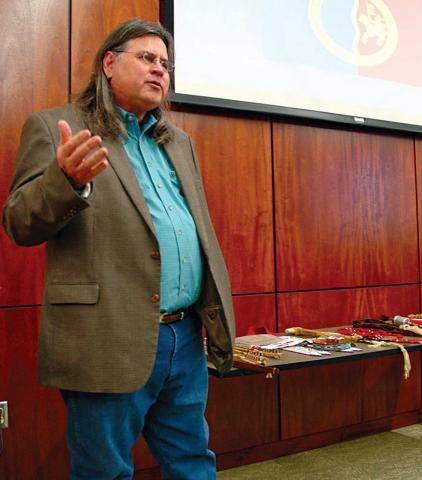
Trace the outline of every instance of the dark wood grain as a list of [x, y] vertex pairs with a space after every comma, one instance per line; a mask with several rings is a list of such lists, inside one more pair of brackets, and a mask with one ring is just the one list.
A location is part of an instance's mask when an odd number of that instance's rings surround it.
[[0, 227], [0, 306], [37, 305], [41, 303], [44, 290], [44, 259], [45, 257], [44, 246], [34, 247], [18, 247], [9, 239]]
[[274, 273], [272, 189], [270, 126], [267, 121], [219, 115], [172, 112], [171, 117], [174, 122], [192, 136], [199, 156], [211, 215], [229, 270], [234, 293], [260, 293], [274, 291]]
[[380, 285], [417, 282], [419, 278], [413, 140], [408, 137], [353, 132], [322, 128], [274, 123], [275, 203], [276, 207], [277, 265], [278, 290], [282, 291], [370, 285]]
[[146, 442], [142, 436], [136, 444], [132, 451], [135, 468], [135, 470], [144, 470], [153, 468], [158, 466], [158, 464], [152, 455]]
[[[409, 413], [383, 418], [368, 422], [356, 424], [339, 428], [284, 440], [267, 444], [263, 444], [239, 451], [229, 452], [221, 454], [217, 457], [217, 462], [218, 470], [222, 470], [248, 464], [276, 458], [321, 447], [335, 443], [360, 437], [370, 434], [378, 433], [388, 431], [417, 423], [422, 421], [422, 414], [419, 412], [411, 412]], [[161, 477], [146, 477], [154, 480]]]
[[[3, 0], [0, 18], [0, 30], [4, 39], [0, 55], [1, 72], [0, 93], [0, 120], [2, 127], [0, 131], [0, 208], [6, 198], [14, 166], [16, 152], [18, 147], [21, 128], [26, 118], [34, 111], [66, 102], [68, 93], [67, 89], [68, 31], [68, 4], [62, 1], [42, 0], [35, 2], [27, 0]], [[40, 304], [42, 295], [44, 248], [17, 248], [6, 236], [0, 228], [0, 306]]]
[[345, 363], [312, 367], [289, 371], [281, 372], [280, 383], [282, 440], [356, 425], [356, 429], [364, 429], [364, 425], [382, 418], [393, 418], [397, 415], [411, 412], [416, 413], [421, 411], [421, 359], [420, 352], [411, 352], [412, 371], [409, 379], [405, 380], [403, 374], [403, 363], [400, 351], [396, 354], [369, 360], [358, 360]]
[[276, 298], [275, 294], [262, 294], [260, 295], [237, 295], [233, 297], [233, 302], [236, 321], [236, 335], [239, 336], [253, 334], [256, 327], [265, 328], [273, 332], [277, 331], [276, 314]]
[[282, 439], [286, 439], [340, 428], [361, 422], [362, 416], [362, 398], [363, 364], [360, 360], [345, 363], [304, 368], [282, 372], [280, 374], [281, 421]]
[[306, 328], [318, 328], [351, 324], [352, 320], [361, 320], [367, 318], [379, 319], [381, 315], [393, 316], [397, 314], [406, 314], [418, 311], [419, 307], [419, 285], [414, 285], [346, 289], [303, 292], [277, 294], [279, 326], [280, 331], [292, 326], [300, 326]]
[[274, 442], [279, 439], [278, 383], [278, 377], [268, 379], [262, 374], [252, 376], [221, 379], [210, 376], [209, 399], [206, 414], [210, 429], [210, 448], [217, 453], [239, 450], [257, 445]]
[[[419, 264], [422, 265], [422, 251], [420, 243], [422, 238], [422, 138], [415, 138], [415, 167], [417, 195], [418, 226], [419, 238]], [[419, 280], [420, 282], [422, 279], [421, 273], [419, 269]], [[422, 305], [421, 310], [422, 312]]]
[[409, 354], [411, 365], [411, 370], [409, 379], [405, 379], [403, 373], [403, 361], [399, 353], [399, 360], [396, 355], [373, 359], [364, 371], [363, 392], [363, 420], [364, 422], [408, 412], [413, 411], [421, 410], [421, 352], [412, 352]]
[[0, 400], [8, 400], [9, 414], [9, 429], [3, 430], [4, 450], [0, 458], [0, 478], [7, 480], [22, 479], [39, 479], [48, 480], [66, 478], [68, 470], [68, 457], [65, 434], [65, 408], [58, 391], [38, 386], [36, 371], [36, 355], [40, 308], [10, 308], [0, 310]]
[[159, 21], [159, 0], [72, 0], [72, 43], [71, 66], [71, 93], [75, 94], [82, 90], [89, 78], [95, 53], [107, 35], [121, 23], [131, 18], [138, 17], [146, 20]]

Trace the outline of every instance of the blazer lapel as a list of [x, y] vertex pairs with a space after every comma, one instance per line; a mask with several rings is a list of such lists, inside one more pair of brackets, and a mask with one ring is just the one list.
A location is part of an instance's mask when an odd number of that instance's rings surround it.
[[120, 180], [123, 187], [133, 202], [135, 206], [153, 233], [156, 234], [150, 213], [139, 185], [124, 148], [118, 140], [112, 141], [105, 140], [103, 143], [109, 152], [108, 159], [111, 166]]

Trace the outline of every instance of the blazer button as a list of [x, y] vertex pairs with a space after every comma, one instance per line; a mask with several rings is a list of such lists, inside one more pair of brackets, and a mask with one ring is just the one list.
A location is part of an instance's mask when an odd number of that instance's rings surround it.
[[151, 302], [156, 303], [160, 300], [160, 295], [157, 293], [155, 293], [151, 295]]
[[157, 250], [155, 250], [151, 252], [151, 257], [154, 259], [159, 259], [160, 257], [160, 252]]

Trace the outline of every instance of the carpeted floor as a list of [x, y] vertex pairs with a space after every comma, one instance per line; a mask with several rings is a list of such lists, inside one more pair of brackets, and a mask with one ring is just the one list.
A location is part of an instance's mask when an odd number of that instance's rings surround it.
[[273, 460], [244, 466], [219, 472], [217, 480], [341, 480], [422, 480], [422, 423], [387, 432], [369, 436], [283, 457]]

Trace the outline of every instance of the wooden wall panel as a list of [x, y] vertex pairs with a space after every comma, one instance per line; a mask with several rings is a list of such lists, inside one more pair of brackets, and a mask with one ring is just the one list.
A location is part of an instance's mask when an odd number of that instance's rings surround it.
[[40, 308], [9, 308], [0, 310], [0, 400], [7, 400], [9, 408], [9, 428], [3, 430], [4, 450], [0, 458], [0, 478], [6, 480], [26, 479], [31, 480], [40, 479], [45, 480], [66, 478], [68, 467], [68, 458], [65, 435], [65, 408], [58, 391], [38, 386], [36, 372], [36, 360], [39, 314]]
[[282, 439], [286, 439], [334, 429], [358, 423], [362, 417], [362, 396], [363, 363], [358, 360], [345, 363], [339, 363], [315, 367], [310, 367], [280, 372], [280, 391], [282, 418], [281, 416]]
[[107, 35], [121, 23], [131, 18], [139, 17], [145, 20], [159, 21], [159, 0], [72, 0], [72, 38], [71, 43], [72, 47], [71, 62], [71, 93], [75, 94], [82, 90], [89, 78], [95, 53]]
[[421, 409], [421, 352], [411, 352], [409, 355], [412, 367], [409, 379], [404, 379], [403, 372], [403, 361], [401, 352], [399, 350], [397, 355], [392, 355], [380, 358], [371, 359], [364, 370], [363, 393], [363, 421], [368, 421], [380, 418]]
[[262, 294], [260, 295], [237, 295], [233, 297], [233, 303], [236, 321], [236, 335], [239, 336], [250, 334], [248, 330], [254, 327], [263, 327], [273, 332], [277, 331], [276, 312], [276, 294]]
[[236, 451], [254, 446], [279, 440], [279, 427], [278, 378], [267, 379], [263, 374], [250, 376], [218, 379], [220, 378], [210, 377], [208, 404], [206, 414], [210, 429], [210, 448], [217, 453]]
[[399, 286], [364, 288], [288, 293], [278, 294], [278, 314], [280, 331], [292, 326], [301, 326], [307, 328], [318, 328], [351, 324], [352, 319], [377, 318], [383, 315], [392, 316], [396, 314], [407, 314], [419, 310], [419, 285], [408, 285], [406, 286]]
[[420, 352], [411, 353], [412, 372], [408, 380], [403, 379], [403, 363], [400, 351], [399, 353], [368, 360], [358, 360], [342, 363], [337, 363], [285, 371], [280, 373], [280, 384], [282, 440], [340, 428], [371, 421], [404, 413], [421, 411], [421, 379]]
[[[419, 264], [422, 265], [422, 250], [420, 246], [420, 242], [422, 238], [422, 138], [415, 138], [415, 161], [416, 175], [417, 199], [418, 217], [419, 239]], [[422, 281], [421, 273], [419, 270], [419, 281]], [[422, 305], [421, 308], [422, 311]]]
[[133, 449], [132, 453], [135, 467], [135, 471], [152, 468], [158, 466], [158, 464], [152, 455], [146, 442], [142, 436]]
[[268, 121], [257, 119], [248, 119], [231, 116], [192, 113], [172, 112], [171, 117], [174, 122], [192, 136], [199, 156], [211, 215], [229, 269], [234, 293], [261, 293], [274, 291], [274, 263], [273, 240], [272, 185], [270, 127]]
[[374, 133], [361, 133], [322, 128], [274, 123], [275, 198], [277, 267], [278, 291], [317, 289], [336, 287], [412, 283], [419, 281], [413, 138], [394, 135], [382, 135]]
[[[65, 102], [67, 98], [68, 20], [68, 2], [64, 1], [39, 0], [35, 2], [30, 0], [3, 0], [0, 18], [0, 31], [2, 32], [3, 44], [0, 53], [1, 73], [0, 92], [0, 122], [2, 126], [0, 133], [0, 207], [6, 198], [12, 173], [22, 125], [27, 117], [34, 111]], [[0, 306], [19, 305], [28, 305], [40, 303], [42, 295], [44, 247], [28, 248], [16, 247], [6, 236], [0, 227]]]

